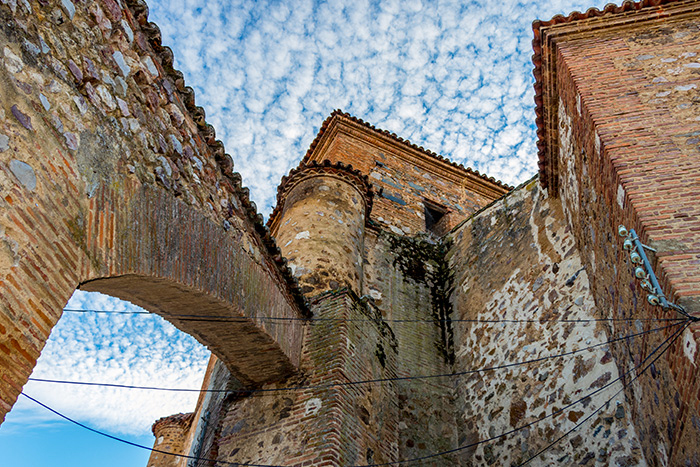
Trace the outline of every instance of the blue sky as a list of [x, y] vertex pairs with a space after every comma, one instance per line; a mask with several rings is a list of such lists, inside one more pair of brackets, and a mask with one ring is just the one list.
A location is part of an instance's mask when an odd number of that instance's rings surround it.
[[[536, 156], [531, 54], [531, 20], [604, 6], [604, 1], [554, 0], [547, 2], [523, 1], [388, 1], [343, 0], [324, 2], [296, 1], [151, 0], [149, 18], [160, 26], [164, 44], [174, 49], [176, 68], [180, 69], [225, 145], [260, 211], [269, 215], [280, 178], [299, 162], [326, 117], [337, 107], [424, 147], [513, 185], [530, 178], [536, 171]], [[53, 332], [36, 368], [34, 377], [198, 388], [208, 356], [206, 350], [159, 318], [151, 315], [113, 316], [65, 313]], [[25, 400], [19, 402], [0, 428], [0, 451], [7, 466], [145, 466], [148, 454], [60, 422], [53, 415]], [[56, 409], [91, 426], [150, 446], [150, 426], [157, 417], [192, 410], [197, 396], [28, 383], [26, 392]], [[126, 303], [97, 294], [76, 294], [68, 307], [113, 310], [125, 309]]]

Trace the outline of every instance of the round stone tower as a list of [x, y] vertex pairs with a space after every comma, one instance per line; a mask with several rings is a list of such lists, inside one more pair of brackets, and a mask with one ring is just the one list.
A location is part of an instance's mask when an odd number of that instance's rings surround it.
[[325, 161], [320, 164], [314, 161], [292, 170], [288, 176], [284, 177], [278, 189], [278, 204], [270, 217], [269, 226], [294, 275], [299, 281], [302, 292], [308, 296], [343, 287], [347, 287], [357, 294], [361, 294], [365, 222], [371, 209], [373, 193], [367, 178], [349, 165]]
[[184, 454], [185, 443], [193, 417], [193, 413], [184, 414], [180, 413], [159, 419], [152, 426], [152, 431], [156, 439], [154, 445], [153, 449], [161, 452], [152, 452], [148, 462], [147, 467], [182, 467], [187, 465], [187, 458], [165, 454], [163, 452], [178, 454]]

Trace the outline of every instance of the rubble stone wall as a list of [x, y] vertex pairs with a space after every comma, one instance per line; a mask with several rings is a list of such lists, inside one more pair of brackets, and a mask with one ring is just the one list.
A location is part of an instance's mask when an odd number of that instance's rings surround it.
[[[627, 337], [624, 332], [610, 332], [604, 322], [589, 321], [609, 317], [609, 310], [596, 308], [589, 285], [589, 270], [583, 267], [571, 230], [567, 226], [559, 200], [548, 198], [534, 179], [477, 214], [452, 232], [453, 245], [447, 256], [453, 274], [451, 299], [454, 310], [455, 372], [453, 383], [461, 449], [450, 458], [455, 465], [517, 465], [535, 455], [537, 465], [645, 465], [642, 450], [629, 414], [631, 405], [619, 391], [622, 387], [612, 351], [624, 341], [607, 343], [613, 339]], [[579, 423], [583, 425], [539, 457], [537, 453]]]

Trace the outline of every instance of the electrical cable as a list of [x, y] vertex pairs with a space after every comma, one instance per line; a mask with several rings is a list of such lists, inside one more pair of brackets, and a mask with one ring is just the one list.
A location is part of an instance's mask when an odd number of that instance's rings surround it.
[[[299, 321], [310, 324], [315, 324], [323, 322], [365, 322], [406, 323], [423, 323], [432, 324], [442, 322], [459, 322], [485, 324], [495, 324], [536, 323], [540, 324], [549, 323], [582, 323], [587, 324], [595, 322], [625, 322], [638, 321], [645, 322], [649, 321], [656, 322], [682, 321], [687, 318], [602, 318], [580, 319], [490, 319], [483, 320], [475, 319], [453, 319], [449, 318], [443, 319], [436, 318], [432, 319], [391, 319], [383, 318], [379, 319], [359, 318], [321, 318], [275, 317], [231, 317], [187, 315], [169, 315], [166, 317], [180, 321], [223, 322], [235, 322], [265, 321], [285, 323]], [[83, 309], [64, 309], [63, 312], [126, 315], [152, 315], [155, 314], [147, 311], [118, 311]]]
[[[301, 386], [294, 386], [279, 388], [249, 389], [243, 389], [239, 391], [241, 394], [274, 393], [293, 391], [325, 389], [398, 381], [434, 379], [438, 378], [459, 376], [514, 367], [572, 355], [620, 341], [671, 328], [687, 322], [686, 320], [669, 325], [616, 338], [586, 347], [559, 354], [540, 357], [534, 359], [494, 366], [451, 373], [373, 379], [356, 381], [349, 381], [341, 383], [331, 383], [323, 385]], [[131, 389], [153, 390], [175, 392], [193, 392], [230, 393], [234, 391], [225, 389], [203, 389], [169, 388], [126, 385], [111, 383], [86, 382], [46, 379], [29, 377], [29, 380], [38, 382], [92, 386], [98, 386]]]
[[[76, 425], [95, 433], [117, 441], [128, 445], [149, 451], [173, 456], [198, 461], [213, 462], [216, 464], [221, 464], [230, 465], [238, 467], [240, 463], [216, 460], [181, 454], [173, 453], [149, 447], [129, 441], [96, 429], [86, 425], [63, 414], [23, 392], [19, 394], [30, 400], [58, 416]], [[245, 465], [253, 467], [284, 467], [284, 466], [264, 464], [258, 464], [246, 463]]]
[[522, 430], [542, 421], [560, 414], [571, 407], [578, 404], [611, 386], [635, 370], [639, 368], [664, 345], [670, 340], [675, 338], [680, 335], [690, 322], [686, 321], [685, 326], [675, 331], [649, 354], [638, 366], [632, 368], [622, 375], [583, 397], [545, 416], [496, 436], [487, 439], [444, 451], [406, 460], [372, 464], [349, 466], [352, 467], [381, 467], [393, 465], [413, 463], [450, 454], [493, 441], [504, 437]]
[[[354, 467], [378, 467], [392, 465], [413, 463], [449, 454], [495, 440], [519, 431], [543, 420], [559, 414], [570, 407], [587, 399], [620, 380], [632, 371], [640, 367], [665, 344], [673, 338], [673, 342], [642, 371], [639, 376], [669, 348], [685, 328], [689, 325], [691, 321], [686, 321], [685, 326], [676, 331], [650, 353], [640, 365], [629, 370], [624, 375], [617, 378], [604, 386], [556, 411], [551, 414], [492, 438], [449, 450], [420, 457], [392, 462], [350, 466]], [[214, 462], [214, 465], [221, 464], [238, 466], [243, 464], [237, 462], [221, 461], [193, 456], [172, 453], [144, 446], [106, 433], [83, 424], [57, 411], [26, 394], [24, 391], [20, 394], [58, 416], [66, 420], [92, 432], [129, 445], [150, 451], [198, 461]], [[285, 467], [277, 465], [244, 463], [243, 465], [254, 467]], [[600, 406], [604, 407], [609, 401]], [[637, 378], [635, 377], [630, 384]]]
[[[604, 403], [600, 405], [597, 409], [576, 425], [554, 441], [516, 467], [521, 467], [526, 465], [531, 461], [539, 456], [554, 446], [559, 442], [581, 426], [604, 408], [625, 389], [631, 385], [636, 380], [665, 353], [667, 352], [680, 336], [685, 329], [691, 324], [692, 320], [688, 320], [684, 327], [677, 331], [673, 335], [673, 339], [665, 349], [658, 355], [627, 384], [623, 383], [623, 387], [614, 394]], [[648, 360], [652, 352], [644, 361]]]

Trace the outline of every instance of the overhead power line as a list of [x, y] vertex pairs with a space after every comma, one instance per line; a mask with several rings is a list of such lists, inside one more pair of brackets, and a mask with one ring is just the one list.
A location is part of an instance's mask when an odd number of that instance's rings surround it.
[[[619, 381], [625, 376], [638, 369], [648, 361], [662, 347], [668, 343], [665, 349], [627, 384], [585, 419], [552, 443], [520, 465], [526, 464], [553, 446], [606, 406], [614, 397], [631, 384], [668, 350], [690, 323], [689, 319], [683, 327], [677, 330], [652, 351], [641, 363], [621, 376], [581, 398], [552, 413], [497, 436], [470, 444], [420, 457], [390, 462], [349, 466], [353, 467], [380, 467], [401, 464], [405, 465], [447, 455], [499, 439], [562, 413], [569, 408], [588, 399]], [[172, 453], [145, 446], [120, 438], [90, 427], [75, 420], [42, 403], [23, 392], [22, 395], [60, 417], [83, 428], [95, 433], [126, 444], [153, 452], [199, 461], [210, 462], [216, 464], [240, 466], [241, 462], [230, 462]], [[280, 465], [245, 463], [243, 464], [253, 467], [285, 467]]]
[[[65, 420], [92, 432], [131, 446], [149, 451], [172, 456], [199, 461], [210, 462], [217, 464], [232, 465], [238, 466], [241, 464], [225, 461], [220, 461], [199, 457], [173, 453], [149, 447], [136, 443], [127, 440], [96, 429], [86, 425], [63, 414], [43, 403], [23, 392], [19, 394], [30, 400]], [[255, 464], [249, 463], [245, 465], [253, 467], [285, 467], [283, 466], [264, 464]]]
[[[257, 321], [277, 322], [282, 324], [300, 322], [311, 324], [330, 322], [361, 322], [412, 323], [422, 323], [433, 324], [441, 322], [488, 324], [505, 324], [528, 323], [540, 324], [551, 323], [572, 323], [587, 324], [599, 322], [664, 322], [683, 321], [688, 318], [601, 318], [579, 319], [465, 319], [439, 318], [421, 319], [357, 318], [338, 318], [314, 317], [310, 318], [288, 317], [269, 317], [259, 316], [247, 317], [243, 316], [237, 317], [225, 317], [213, 315], [168, 315], [164, 317], [187, 322], [191, 321], [231, 323]], [[63, 312], [126, 315], [152, 315], [156, 314], [146, 311], [103, 310], [85, 309], [71, 309], [65, 308]]]
[[[661, 345], [663, 345], [671, 339], [669, 345], [638, 373], [634, 377], [629, 383], [625, 384], [604, 403], [602, 404], [594, 411], [585, 418], [554, 441], [519, 465], [517, 467], [521, 467], [527, 464], [557, 444], [597, 414], [625, 389], [633, 383], [671, 347], [680, 336], [683, 331], [690, 325], [689, 321], [685, 326], [667, 338]], [[658, 350], [659, 346], [648, 356], [644, 360], [640, 366], [645, 362]], [[630, 374], [629, 370], [625, 375]]]
[[[270, 393], [293, 391], [324, 389], [388, 382], [431, 379], [453, 377], [503, 369], [569, 356], [610, 344], [674, 327], [689, 321], [685, 320], [665, 326], [620, 337], [578, 349], [554, 355], [545, 356], [523, 361], [482, 368], [450, 373], [372, 379], [319, 385], [301, 386], [294, 386], [279, 388], [245, 389], [240, 390], [241, 393], [249, 394]], [[28, 378], [32, 381], [49, 383], [107, 387], [178, 392], [196, 392], [229, 393], [233, 391], [225, 389], [204, 389], [170, 388], [144, 386], [126, 385], [115, 383], [84, 382], [36, 378]]]
[[401, 464], [405, 465], [422, 461], [455, 453], [497, 440], [523, 430], [544, 420], [553, 417], [601, 392], [622, 379], [633, 371], [638, 369], [654, 354], [669, 341], [673, 340], [659, 356], [663, 355], [687, 326], [691, 323], [688, 320], [683, 328], [677, 330], [652, 351], [640, 364], [601, 387], [586, 395], [547, 415], [498, 435], [479, 441], [448, 450], [406, 460], [373, 464], [360, 466], [350, 466], [353, 467], [382, 467]]

